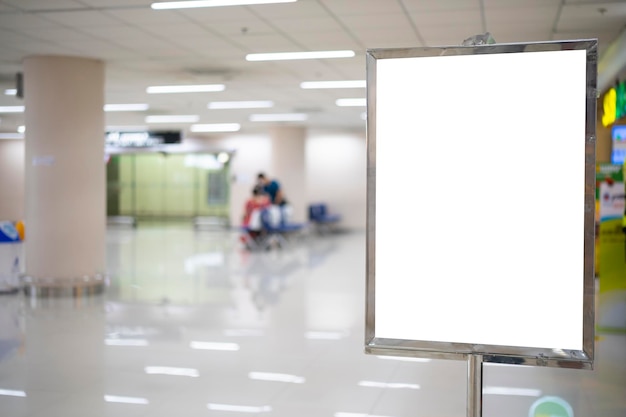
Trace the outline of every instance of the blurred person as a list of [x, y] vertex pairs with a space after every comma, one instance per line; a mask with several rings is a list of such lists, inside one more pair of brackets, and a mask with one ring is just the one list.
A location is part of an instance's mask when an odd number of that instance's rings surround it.
[[246, 234], [241, 237], [242, 242], [248, 246], [254, 243], [249, 240], [257, 241], [262, 232], [261, 218], [260, 215], [261, 210], [271, 205], [270, 197], [266, 194], [260, 185], [257, 185], [253, 188], [251, 197], [245, 202], [244, 212], [242, 222]]
[[287, 204], [287, 200], [285, 198], [284, 193], [280, 184], [277, 180], [271, 180], [263, 173], [259, 173], [257, 177], [258, 184], [263, 187], [263, 189], [269, 196], [272, 204], [282, 206]]

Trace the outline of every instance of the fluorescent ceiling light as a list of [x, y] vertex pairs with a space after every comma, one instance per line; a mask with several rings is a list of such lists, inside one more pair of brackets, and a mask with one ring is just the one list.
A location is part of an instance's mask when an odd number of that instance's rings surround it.
[[347, 81], [310, 81], [302, 82], [299, 86], [303, 89], [328, 89], [351, 88], [366, 88], [366, 80], [349, 80]]
[[149, 403], [148, 399], [139, 397], [130, 397], [110, 395], [104, 395], [104, 400], [107, 402], [131, 404], [147, 405]]
[[240, 124], [236, 123], [218, 123], [214, 124], [195, 124], [190, 127], [191, 132], [234, 132], [240, 130]]
[[198, 0], [196, 1], [186, 1], [160, 2], [152, 3], [151, 8], [155, 10], [179, 9], [192, 8], [217, 7], [229, 6], [252, 5], [264, 4], [287, 3], [295, 2], [298, 0]]
[[371, 381], [359, 381], [357, 385], [364, 387], [385, 388], [385, 389], [389, 388], [394, 389], [414, 389], [416, 390], [421, 388], [418, 384], [400, 383], [390, 383]]
[[0, 395], [8, 396], [21, 397], [26, 397], [26, 393], [25, 392], [20, 390], [16, 390], [0, 389]]
[[271, 406], [244, 406], [238, 405], [222, 404], [210, 403], [206, 405], [208, 409], [218, 411], [229, 411], [249, 413], [260, 413], [273, 411]]
[[24, 139], [24, 134], [22, 133], [0, 133], [0, 139]]
[[249, 54], [245, 56], [247, 61], [260, 61], [283, 60], [319, 59], [332, 58], [347, 58], [355, 56], [355, 52], [351, 50], [338, 50], [336, 51], [321, 51], [299, 52], [264, 53]]
[[385, 360], [405, 361], [408, 362], [418, 362], [425, 363], [433, 361], [431, 360], [433, 359], [423, 358], [405, 357], [397, 356], [399, 357], [393, 356], [377, 356], [377, 358]]
[[22, 133], [24, 133], [26, 129], [24, 125], [20, 125], [19, 127], [18, 125], [17, 132]]
[[300, 376], [279, 373], [257, 372], [250, 372], [248, 375], [250, 379], [257, 380], [269, 381], [274, 382], [281, 382], [294, 383], [301, 384], [305, 382], [305, 378]]
[[148, 126], [146, 125], [138, 125], [134, 126], [130, 125], [125, 126], [119, 125], [109, 125], [105, 127], [105, 131], [112, 132], [110, 131], [121, 132], [143, 132], [148, 130]]
[[249, 120], [252, 122], [269, 122], [292, 121], [304, 121], [308, 118], [307, 114], [301, 113], [288, 113], [284, 114], [251, 114]]
[[238, 109], [261, 108], [270, 108], [274, 106], [274, 104], [272, 101], [264, 100], [262, 101], [231, 101], [211, 102], [206, 106], [210, 109]]
[[336, 100], [336, 104], [337, 106], [346, 107], [357, 107], [366, 106], [367, 103], [365, 98], [343, 98], [345, 99], [340, 99]]
[[105, 340], [105, 345], [110, 346], [130, 346], [141, 347], [148, 346], [149, 344], [148, 340], [144, 339], [120, 339], [110, 338]]
[[25, 108], [25, 106], [0, 106], [0, 113], [19, 113], [24, 112]]
[[10, 96], [16, 96], [17, 94], [17, 89], [5, 89], [5, 90], [4, 94]]
[[150, 94], [171, 93], [183, 93], [206, 92], [216, 92], [223, 91], [226, 87], [222, 84], [208, 84], [204, 85], [177, 85], [155, 86], [151, 86], [147, 88], [146, 92]]
[[152, 116], [148, 116], [144, 119], [146, 123], [196, 123], [199, 119], [199, 115], [154, 115]]
[[105, 104], [104, 109], [105, 112], [112, 112], [133, 111], [144, 111], [149, 109], [149, 105], [144, 103], [132, 103], [128, 104]]
[[505, 387], [491, 386], [487, 386], [483, 388], [483, 394], [500, 395], [523, 396], [539, 397], [542, 393], [541, 390], [535, 389], [521, 388]]
[[334, 413], [334, 417], [386, 417], [384, 416], [380, 416], [363, 413], [340, 412], [339, 412], [335, 412], [337, 413]]
[[178, 376], [199, 377], [199, 372], [197, 369], [189, 368], [165, 367], [157, 366], [148, 366], [144, 368], [147, 374], [157, 374]]
[[230, 351], [236, 351], [240, 350], [239, 344], [233, 343], [209, 342], [192, 341], [190, 344], [190, 348], [194, 349], [205, 350]]

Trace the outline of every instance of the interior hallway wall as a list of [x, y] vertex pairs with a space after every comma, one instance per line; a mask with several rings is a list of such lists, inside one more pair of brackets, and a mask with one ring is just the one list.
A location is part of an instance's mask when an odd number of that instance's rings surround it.
[[346, 229], [357, 230], [364, 230], [366, 219], [366, 147], [365, 132], [330, 132], [310, 131], [306, 145], [306, 157], [308, 198], [310, 202], [323, 202], [327, 204], [330, 212], [340, 214], [342, 218], [341, 226]]
[[0, 220], [4, 220], [15, 221], [24, 220], [24, 192], [25, 188], [24, 159], [25, 148], [23, 140], [0, 140]]

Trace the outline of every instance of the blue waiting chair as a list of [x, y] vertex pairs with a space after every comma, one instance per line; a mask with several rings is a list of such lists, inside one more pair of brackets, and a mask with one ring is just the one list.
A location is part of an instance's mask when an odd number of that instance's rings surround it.
[[264, 209], [261, 211], [260, 216], [262, 227], [262, 232], [263, 238], [261, 245], [266, 249], [271, 248], [272, 244], [276, 243], [279, 247], [285, 247], [288, 243], [287, 237], [296, 232], [301, 232], [306, 225], [298, 223], [291, 223], [287, 222], [281, 208], [276, 206], [272, 206]]
[[341, 221], [341, 216], [338, 214], [331, 214], [328, 212], [327, 205], [323, 203], [319, 203], [315, 204], [309, 204], [309, 221], [316, 226], [317, 232], [322, 232], [330, 229]]

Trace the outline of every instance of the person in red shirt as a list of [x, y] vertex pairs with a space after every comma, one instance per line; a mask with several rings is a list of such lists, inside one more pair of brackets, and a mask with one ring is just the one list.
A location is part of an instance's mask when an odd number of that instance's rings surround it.
[[245, 231], [245, 233], [241, 238], [242, 242], [246, 244], [250, 243], [250, 239], [255, 240], [258, 238], [262, 230], [260, 218], [260, 210], [271, 205], [270, 197], [266, 194], [261, 186], [258, 185], [253, 188], [251, 197], [246, 201], [244, 211], [243, 219], [242, 223]]

